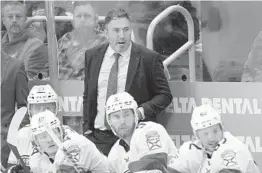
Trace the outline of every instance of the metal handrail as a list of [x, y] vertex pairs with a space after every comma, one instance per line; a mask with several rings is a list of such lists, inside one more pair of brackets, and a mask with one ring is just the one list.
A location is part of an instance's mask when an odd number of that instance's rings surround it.
[[167, 8], [157, 16], [153, 19], [148, 28], [147, 35], [147, 48], [153, 50], [153, 34], [156, 26], [165, 18], [171, 13], [176, 11], [181, 13], [185, 18], [188, 26], [188, 41], [164, 61], [164, 65], [167, 66], [171, 64], [174, 60], [180, 56], [189, 49], [189, 62], [190, 78], [190, 82], [196, 81], [195, 80], [196, 76], [195, 67], [195, 57], [194, 38], [194, 25], [193, 20], [189, 12], [183, 7], [179, 5], [174, 5]]
[[[46, 16], [35, 16], [33, 17], [28, 17], [26, 27], [29, 27], [32, 23], [37, 22], [42, 22], [47, 20]], [[55, 19], [53, 20], [58, 21], [62, 21], [66, 22], [67, 21], [71, 21], [73, 20], [73, 16], [55, 16]], [[105, 16], [99, 16], [99, 21], [97, 22], [102, 23], [105, 21]], [[131, 37], [132, 41], [136, 42], [135, 41], [135, 37], [133, 32], [132, 30]]]
[[[32, 17], [28, 17], [27, 22], [27, 27], [33, 23], [36, 22], [40, 22], [45, 21], [47, 20], [46, 16], [36, 16]], [[72, 21], [73, 20], [73, 16], [55, 16], [55, 21], [66, 21], [64, 22], [68, 21]], [[105, 20], [105, 16], [99, 16], [99, 22], [103, 22]]]

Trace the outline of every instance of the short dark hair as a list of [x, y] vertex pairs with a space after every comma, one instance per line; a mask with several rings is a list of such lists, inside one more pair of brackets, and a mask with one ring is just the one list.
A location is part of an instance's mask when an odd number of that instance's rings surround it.
[[124, 9], [122, 8], [115, 8], [111, 10], [110, 10], [105, 18], [105, 25], [106, 25], [112, 21], [113, 20], [119, 18], [125, 18], [129, 20], [131, 23], [132, 21], [131, 15]]
[[92, 1], [75, 1], [73, 5], [73, 11], [75, 11], [76, 7], [81, 6], [89, 5], [93, 7], [92, 8], [96, 11], [96, 6], [94, 2]]
[[4, 15], [5, 11], [8, 6], [21, 6], [19, 7], [23, 8], [25, 17], [27, 12], [25, 5], [20, 1], [9, 1], [7, 2], [6, 3], [2, 9], [2, 18]]

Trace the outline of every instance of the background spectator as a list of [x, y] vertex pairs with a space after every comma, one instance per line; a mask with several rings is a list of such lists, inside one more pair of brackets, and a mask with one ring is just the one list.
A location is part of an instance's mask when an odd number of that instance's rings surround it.
[[262, 30], [257, 36], [255, 39], [251, 48], [251, 50], [248, 56], [248, 58], [244, 66], [244, 69], [243, 74], [241, 80], [243, 82], [262, 82], [262, 59], [261, 55], [262, 51]]
[[[28, 17], [37, 16], [44, 16], [46, 15], [45, 2], [43, 1], [27, 1], [26, 4], [28, 10], [27, 11], [27, 15]], [[55, 27], [57, 39], [58, 40], [66, 33], [72, 30], [72, 26], [71, 22], [59, 21], [58, 20], [55, 24]], [[31, 26], [30, 24], [30, 28], [39, 33], [40, 33], [42, 41], [47, 42], [46, 31], [47, 33], [47, 28], [46, 22], [34, 22]], [[57, 16], [67, 16], [66, 13], [66, 9], [62, 7], [60, 7], [55, 3], [54, 15]]]
[[[17, 107], [18, 110], [20, 107], [27, 106], [27, 97], [29, 92], [28, 85], [28, 81], [24, 67], [23, 62], [12, 58], [3, 52], [1, 50], [1, 161], [2, 165], [6, 168], [7, 166], [7, 162], [10, 151], [6, 141], [7, 139], [7, 135], [10, 123]], [[24, 125], [28, 123], [28, 119], [25, 119], [23, 123]]]
[[3, 15], [2, 20], [3, 18], [3, 23], [7, 29], [3, 36], [1, 41], [2, 51], [3, 51], [10, 56], [17, 59], [23, 60], [25, 65], [25, 69], [27, 73], [29, 79], [37, 78], [39, 73], [47, 68], [48, 62], [48, 56], [47, 49], [43, 42], [36, 37], [35, 33], [25, 28], [26, 24], [26, 11], [25, 7], [22, 3], [15, 1], [7, 2], [2, 11]]
[[84, 53], [87, 49], [101, 44], [105, 42], [106, 38], [98, 28], [98, 16], [94, 7], [91, 2], [77, 1], [74, 4], [74, 17], [72, 23], [74, 28], [72, 32], [67, 33], [58, 41], [59, 61], [59, 78], [64, 80], [73, 79], [84, 80]]

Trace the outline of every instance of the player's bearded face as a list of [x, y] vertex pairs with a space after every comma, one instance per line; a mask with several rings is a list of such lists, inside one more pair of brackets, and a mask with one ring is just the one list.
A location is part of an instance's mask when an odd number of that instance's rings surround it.
[[[45, 152], [50, 156], [54, 156], [56, 153], [58, 149], [58, 147], [52, 138], [48, 133], [49, 132], [44, 132], [35, 136], [36, 140], [39, 145], [42, 151], [43, 150]], [[54, 132], [57, 137], [61, 138], [60, 135], [60, 133], [58, 129], [53, 129]]]
[[56, 105], [53, 101], [52, 103], [44, 103], [30, 104], [29, 107], [29, 111], [31, 116], [44, 111], [47, 110], [48, 110], [54, 113], [55, 115], [56, 113]]
[[196, 131], [197, 135], [199, 138], [202, 144], [208, 152], [213, 152], [216, 148], [218, 144], [223, 138], [223, 132], [222, 128], [220, 124], [216, 124], [216, 125], [203, 129]]
[[126, 139], [124, 138], [128, 137], [132, 136], [135, 126], [135, 115], [133, 111], [134, 110], [129, 109], [125, 109], [125, 110], [115, 112], [109, 115], [109, 120], [112, 126], [117, 134], [119, 138]]

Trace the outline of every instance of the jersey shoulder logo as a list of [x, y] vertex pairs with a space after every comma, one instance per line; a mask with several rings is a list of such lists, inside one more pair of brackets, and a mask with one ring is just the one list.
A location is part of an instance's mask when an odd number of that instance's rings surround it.
[[150, 131], [145, 135], [146, 139], [146, 140], [149, 150], [153, 150], [157, 149], [162, 148], [162, 145], [160, 140], [160, 136], [157, 131]]
[[66, 149], [66, 153], [70, 160], [71, 161], [73, 161], [75, 163], [79, 162], [80, 158], [80, 154], [81, 150], [79, 146], [75, 145], [73, 145], [71, 146]]
[[232, 150], [228, 150], [224, 151], [221, 155], [221, 156], [223, 160], [223, 164], [228, 167], [234, 166], [238, 164], [236, 158], [236, 153]]

